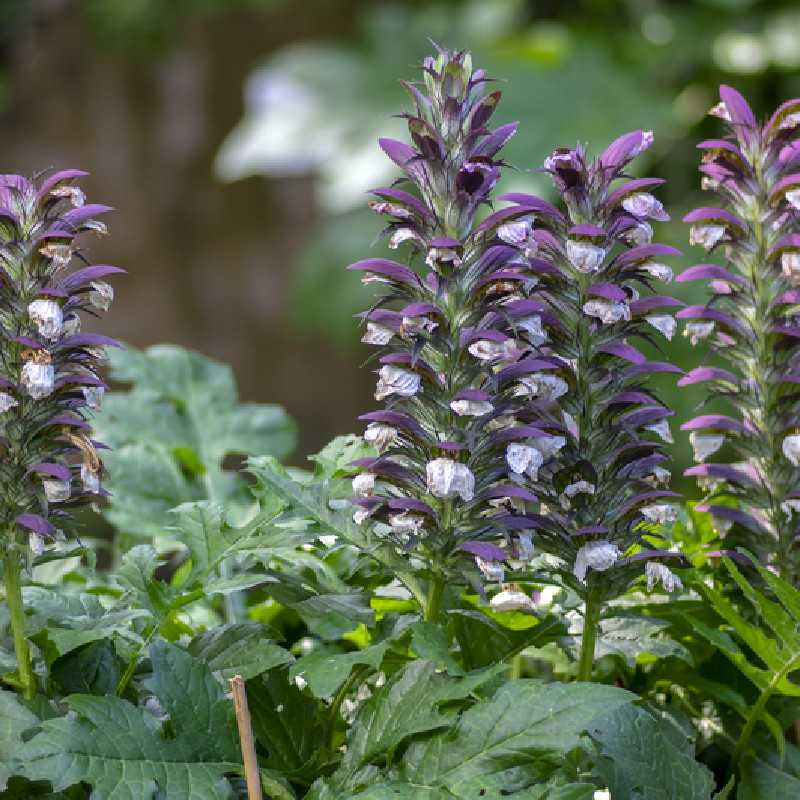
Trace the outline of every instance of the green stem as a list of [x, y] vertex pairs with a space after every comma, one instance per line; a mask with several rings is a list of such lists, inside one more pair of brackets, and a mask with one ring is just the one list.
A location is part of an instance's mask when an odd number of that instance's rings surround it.
[[21, 589], [19, 562], [15, 553], [7, 553], [4, 559], [4, 577], [6, 593], [6, 600], [8, 605], [17, 663], [18, 674], [24, 697], [29, 700], [36, 695], [36, 683], [31, 664], [30, 652], [25, 632], [24, 608]]
[[425, 604], [424, 613], [424, 620], [430, 622], [438, 622], [440, 615], [442, 602], [444, 591], [444, 583], [443, 576], [439, 573], [435, 573], [430, 580], [427, 599]]
[[521, 678], [523, 670], [523, 658], [521, 654], [516, 654], [511, 659], [509, 673], [509, 679], [514, 680]]
[[595, 649], [598, 629], [602, 609], [602, 605], [591, 591], [586, 598], [584, 617], [584, 623], [582, 636], [577, 681], [591, 681], [593, 669]]
[[764, 711], [768, 701], [781, 681], [791, 672], [800, 666], [800, 656], [787, 663], [782, 670], [775, 675], [769, 684], [764, 690], [753, 707], [738, 740], [730, 763], [728, 777], [733, 773], [748, 744], [756, 724]]

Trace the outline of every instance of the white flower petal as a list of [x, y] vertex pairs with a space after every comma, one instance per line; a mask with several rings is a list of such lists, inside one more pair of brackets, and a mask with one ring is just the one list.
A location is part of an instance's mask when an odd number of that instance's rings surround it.
[[703, 225], [696, 225], [691, 227], [689, 241], [691, 245], [699, 245], [708, 251], [725, 238], [727, 233], [726, 229], [723, 225], [705, 224]]
[[493, 596], [490, 602], [491, 607], [496, 611], [530, 611], [534, 610], [534, 605], [532, 599], [527, 595], [520, 591], [504, 590]]
[[0, 392], [0, 413], [4, 413], [15, 407], [19, 405], [18, 401], [11, 395], [5, 392]]
[[659, 524], [666, 524], [674, 521], [677, 517], [677, 510], [673, 505], [665, 504], [655, 504], [648, 506], [644, 506], [639, 510], [648, 521]]
[[60, 337], [63, 331], [63, 313], [60, 304], [52, 300], [46, 299], [36, 299], [28, 305], [28, 315], [36, 326], [39, 334], [46, 339], [54, 340]]
[[694, 451], [694, 459], [698, 462], [703, 462], [707, 458], [717, 452], [723, 445], [725, 441], [725, 436], [721, 434], [704, 434], [693, 431], [689, 437], [690, 443]]
[[790, 462], [794, 466], [800, 466], [800, 435], [796, 434], [792, 434], [784, 438], [782, 446], [782, 451], [784, 455]]
[[429, 462], [426, 467], [427, 488], [430, 493], [436, 497], [443, 498], [458, 496], [465, 502], [472, 500], [474, 496], [475, 480], [473, 473], [466, 465], [447, 458], [439, 458]]
[[606, 252], [604, 248], [598, 246], [584, 241], [568, 239], [566, 243], [566, 254], [568, 259], [575, 269], [584, 273], [589, 273], [597, 271], [605, 258]]
[[683, 588], [682, 580], [664, 565], [656, 561], [648, 561], [645, 567], [645, 572], [647, 579], [647, 588], [648, 592], [652, 592], [657, 583], [661, 583], [666, 592], [670, 593]]
[[613, 324], [622, 320], [630, 320], [631, 316], [629, 307], [627, 303], [603, 299], [594, 299], [586, 302], [583, 306], [583, 311], [586, 315], [599, 318], [603, 324]]
[[462, 399], [460, 400], [455, 400], [450, 403], [450, 408], [459, 416], [482, 416], [492, 412], [494, 408], [491, 402], [485, 401], [479, 401]]
[[407, 398], [414, 395], [420, 390], [421, 378], [417, 373], [391, 365], [384, 365], [379, 371], [379, 379], [376, 390], [375, 399], [380, 401], [393, 393]]
[[378, 422], [373, 422], [368, 425], [364, 433], [364, 437], [365, 442], [374, 446], [380, 453], [392, 445], [397, 435], [397, 430], [389, 425]]
[[368, 320], [365, 334], [361, 337], [361, 342], [379, 346], [386, 345], [395, 336], [395, 332], [390, 328]]
[[372, 495], [375, 487], [375, 482], [376, 476], [368, 472], [357, 475], [352, 482], [352, 488], [355, 496], [360, 497], [366, 497]]
[[44, 363], [37, 363], [31, 360], [26, 362], [22, 368], [21, 377], [21, 386], [32, 399], [40, 399], [53, 393], [54, 388], [55, 372], [52, 364]]
[[577, 579], [583, 583], [589, 568], [598, 571], [605, 571], [611, 568], [621, 555], [618, 546], [606, 540], [598, 540], [586, 543], [577, 553], [573, 571]]

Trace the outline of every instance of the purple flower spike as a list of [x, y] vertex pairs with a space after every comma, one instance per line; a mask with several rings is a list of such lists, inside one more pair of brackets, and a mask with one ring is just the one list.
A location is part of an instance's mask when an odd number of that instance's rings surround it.
[[[500, 522], [511, 506], [520, 511], [538, 500], [533, 493], [508, 480], [506, 432], [520, 439], [556, 438], [509, 416], [515, 410], [504, 377], [510, 364], [525, 364], [545, 337], [549, 310], [541, 302], [527, 305], [536, 282], [534, 220], [539, 214], [560, 213], [536, 197], [519, 207], [497, 211], [478, 223], [477, 211], [489, 203], [501, 170], [500, 148], [516, 132], [516, 122], [491, 130], [488, 125], [501, 93], [486, 94], [484, 74], [472, 70], [469, 54], [440, 51], [437, 57], [425, 60], [425, 82], [404, 84], [415, 106], [406, 116], [411, 142], [380, 139], [381, 150], [405, 173], [403, 188], [376, 188], [369, 206], [383, 219], [390, 249], [409, 249], [408, 259], [367, 258], [348, 267], [383, 292], [370, 311], [360, 316], [366, 328], [362, 341], [380, 347], [376, 400], [386, 402], [386, 408], [363, 415], [365, 441], [376, 448], [380, 458], [355, 461], [354, 493], [360, 497], [354, 519], [403, 550], [457, 576], [465, 566], [458, 549], [484, 554], [486, 562], [507, 555], [494, 542], [502, 533], [511, 544], [528, 536]], [[556, 370], [559, 366], [543, 361], [541, 369]]]
[[[689, 239], [709, 250], [722, 244], [723, 265], [699, 264], [683, 272], [679, 281], [709, 280], [715, 295], [712, 304], [683, 309], [675, 316], [689, 320], [685, 332], [695, 344], [704, 339], [723, 366], [693, 368], [679, 383], [684, 386], [704, 382], [710, 395], [721, 395], [733, 410], [730, 416], [704, 415], [685, 423], [698, 463], [685, 474], [696, 476], [707, 493], [705, 508], [725, 524], [726, 535], [778, 569], [791, 583], [800, 576], [800, 550], [794, 544], [798, 512], [790, 495], [800, 481], [800, 437], [795, 426], [800, 414], [800, 403], [796, 390], [800, 352], [800, 320], [791, 312], [800, 296], [800, 154], [796, 138], [800, 121], [798, 101], [785, 102], [762, 128], [745, 99], [729, 86], [720, 87], [720, 103], [710, 111], [726, 125], [729, 137], [703, 141], [702, 186], [716, 195], [709, 205], [692, 212], [684, 219], [693, 226]], [[726, 494], [726, 481], [738, 487], [739, 508], [735, 510], [714, 502], [718, 494]], [[729, 464], [702, 463], [720, 449], [731, 459]]]
[[[13, 335], [0, 340], [0, 350], [7, 374], [0, 383], [0, 433], [5, 443], [0, 484], [15, 488], [4, 500], [5, 530], [23, 529], [29, 534], [28, 543], [37, 554], [55, 534], [52, 519], [62, 528], [70, 523], [70, 514], [60, 505], [69, 500], [70, 506], [91, 501], [101, 493], [102, 463], [91, 437], [90, 414], [100, 403], [105, 385], [98, 376], [106, 347], [119, 345], [115, 340], [97, 333], [79, 333], [81, 313], [86, 310], [94, 315], [109, 308], [114, 294], [107, 277], [124, 271], [107, 265], [84, 266], [72, 256], [77, 247], [86, 252], [79, 240], [84, 232], [106, 233], [106, 225], [97, 219], [112, 210], [109, 206], [85, 203], [83, 193], [75, 182], [87, 174], [79, 170], [63, 170], [35, 182], [14, 175], [0, 178], [0, 247], [5, 255], [0, 277], [0, 302], [11, 316], [5, 323]], [[8, 551], [21, 551], [22, 539], [17, 535], [5, 544]]]
[[[671, 339], [677, 326], [672, 314], [685, 304], [669, 296], [650, 293], [653, 281], [669, 282], [673, 272], [665, 261], [679, 253], [675, 248], [652, 242], [654, 223], [670, 219], [654, 192], [665, 182], [658, 178], [629, 179], [631, 161], [652, 144], [652, 133], [637, 130], [617, 138], [597, 159], [590, 159], [582, 147], [556, 149], [543, 163], [561, 198], [554, 210], [534, 215], [532, 239], [536, 242], [536, 288], [530, 300], [540, 304], [531, 309], [543, 331], [533, 353], [497, 371], [497, 381], [521, 425], [509, 425], [495, 435], [507, 443], [506, 459], [514, 480], [541, 499], [540, 514], [511, 510], [504, 526], [534, 528], [537, 549], [561, 559], [560, 574], [582, 595], [590, 594], [604, 603], [637, 575], [633, 568], [620, 580], [609, 580], [603, 573], [614, 569], [623, 552], [640, 541], [639, 525], [672, 519], [671, 493], [657, 488], [670, 482], [663, 447], [673, 439], [668, 420], [674, 413], [642, 388], [653, 373], [683, 373], [670, 363], [650, 361], [636, 346], [659, 334]], [[530, 195], [510, 195], [505, 198], [524, 207], [533, 206]], [[520, 437], [513, 432], [530, 426], [541, 435]]]

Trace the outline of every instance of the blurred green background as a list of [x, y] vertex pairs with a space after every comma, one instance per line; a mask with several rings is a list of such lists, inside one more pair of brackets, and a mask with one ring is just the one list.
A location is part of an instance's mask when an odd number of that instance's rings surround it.
[[[673, 222], [660, 227], [660, 237], [685, 251], [679, 269], [706, 258], [689, 244], [680, 217], [699, 197], [695, 142], [716, 132], [704, 113], [715, 102], [717, 84], [728, 81], [744, 92], [762, 117], [784, 98], [800, 95], [800, 8], [797, 3], [738, 0], [661, 1], [453, 0], [442, 2], [343, 0], [0, 0], [0, 157], [3, 171], [31, 172], [50, 167], [82, 167], [93, 172], [86, 186], [93, 201], [115, 205], [110, 237], [91, 244], [94, 261], [124, 266], [130, 273], [116, 282], [118, 299], [103, 328], [136, 345], [176, 342], [232, 364], [245, 400], [281, 402], [300, 424], [297, 464], [336, 434], [357, 429], [355, 417], [373, 406], [374, 383], [352, 314], [367, 305], [370, 294], [344, 266], [379, 249], [373, 243], [380, 224], [365, 208], [365, 189], [391, 179], [393, 172], [373, 141], [379, 135], [402, 135], [401, 122], [392, 117], [406, 102], [397, 79], [417, 77], [416, 66], [435, 42], [472, 51], [506, 91], [495, 121], [521, 120], [521, 131], [507, 149], [508, 170], [503, 188], [550, 192], [535, 170], [554, 147], [584, 141], [595, 154], [620, 132], [639, 127], [655, 130], [656, 142], [642, 168], [670, 181], [660, 195], [673, 214]], [[672, 378], [662, 386], [680, 421], [698, 404], [699, 390], [677, 392]], [[688, 369], [705, 356], [679, 335], [665, 348], [672, 359]], [[689, 461], [688, 444], [675, 423], [677, 470]], [[672, 289], [686, 300], [700, 301], [703, 289], [690, 285]]]

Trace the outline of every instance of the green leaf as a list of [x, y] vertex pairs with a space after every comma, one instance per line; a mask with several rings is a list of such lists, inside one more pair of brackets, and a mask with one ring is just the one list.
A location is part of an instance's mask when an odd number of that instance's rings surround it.
[[631, 702], [635, 697], [624, 690], [597, 684], [544, 684], [529, 680], [507, 682], [489, 699], [481, 701], [465, 711], [452, 730], [412, 744], [406, 753], [403, 772], [407, 780], [448, 789], [457, 796], [480, 797], [484, 791], [501, 790], [509, 781], [509, 774], [516, 771], [515, 780], [531, 784], [547, 779], [568, 752], [579, 745], [581, 734], [599, 717]]
[[20, 766], [18, 760], [23, 742], [22, 735], [28, 730], [38, 725], [39, 721], [35, 715], [23, 705], [17, 694], [0, 689], [0, 790], [5, 789], [7, 780], [13, 775], [17, 773]]
[[324, 741], [324, 729], [323, 718], [328, 715], [326, 707], [288, 681], [286, 669], [275, 669], [247, 683], [247, 692], [254, 734], [259, 743], [268, 752], [265, 766], [291, 777], [311, 778], [315, 775], [314, 765]]
[[684, 646], [664, 636], [664, 630], [670, 627], [670, 622], [635, 615], [623, 615], [601, 620], [594, 658], [610, 655], [621, 657], [631, 668], [635, 666], [637, 659], [646, 654], [657, 658], [677, 657], [691, 664], [691, 656]]
[[170, 728], [175, 735], [166, 736], [151, 713], [120, 698], [71, 695], [64, 700], [76, 715], [46, 720], [41, 725], [41, 731], [20, 748], [20, 759], [25, 763], [25, 776], [32, 780], [49, 780], [57, 792], [80, 782], [91, 784], [95, 800], [155, 800], [162, 797], [178, 800], [228, 800], [233, 794], [225, 775], [243, 771], [231, 704], [205, 664], [179, 648], [162, 641], [151, 647], [153, 674], [147, 683], [170, 716]]
[[601, 785], [607, 785], [613, 797], [628, 798], [646, 798], [650, 800], [709, 800], [715, 784], [710, 771], [695, 760], [693, 743], [670, 721], [656, 718], [645, 710], [632, 705], [625, 705], [593, 721], [588, 730], [591, 737], [598, 744], [599, 754], [595, 764], [595, 775]]
[[387, 684], [378, 691], [361, 707], [354, 726], [350, 730], [349, 744], [342, 763], [343, 772], [351, 775], [363, 765], [394, 748], [410, 736], [448, 726], [452, 721], [452, 715], [444, 713], [439, 709], [442, 704], [467, 697], [480, 686], [504, 670], [504, 666], [477, 672], [460, 679], [454, 679], [437, 672], [435, 663], [418, 660], [409, 663], [403, 670], [392, 675]]
[[744, 761], [742, 765], [739, 787], [736, 796], [737, 800], [796, 800], [800, 795], [800, 776], [793, 776], [757, 758], [753, 757]]
[[445, 668], [449, 674], [456, 676], [464, 675], [464, 671], [457, 662], [451, 653], [449, 641], [446, 631], [434, 623], [421, 620], [412, 624], [411, 629], [412, 633], [411, 648], [420, 658], [432, 661]]
[[379, 668], [389, 644], [385, 642], [348, 653], [335, 653], [324, 649], [320, 649], [302, 657], [290, 668], [289, 679], [293, 681], [299, 675], [306, 681], [311, 692], [318, 698], [329, 698], [334, 694], [349, 676], [354, 666], [361, 665], [371, 667], [373, 671]]
[[80, 647], [57, 659], [51, 666], [50, 676], [60, 687], [64, 694], [76, 693], [101, 695], [114, 693], [120, 677], [121, 660], [117, 657], [113, 643], [108, 639], [102, 639]]
[[189, 646], [189, 652], [194, 656], [205, 661], [213, 672], [219, 672], [222, 678], [227, 680], [238, 674], [248, 680], [275, 667], [290, 663], [295, 659], [288, 651], [270, 641], [268, 637], [268, 630], [258, 623], [248, 622], [222, 625], [196, 637]]
[[371, 626], [375, 624], [375, 613], [369, 603], [369, 594], [362, 592], [352, 592], [344, 594], [325, 594], [313, 595], [303, 600], [288, 604], [295, 610], [314, 633], [324, 639], [333, 640], [354, 629], [360, 624]]
[[541, 647], [566, 635], [567, 630], [562, 620], [553, 615], [546, 616], [541, 619], [527, 615], [531, 627], [517, 630], [504, 627], [479, 611], [453, 610], [450, 615], [465, 665], [469, 670], [506, 660], [510, 655], [521, 652], [528, 647]]

